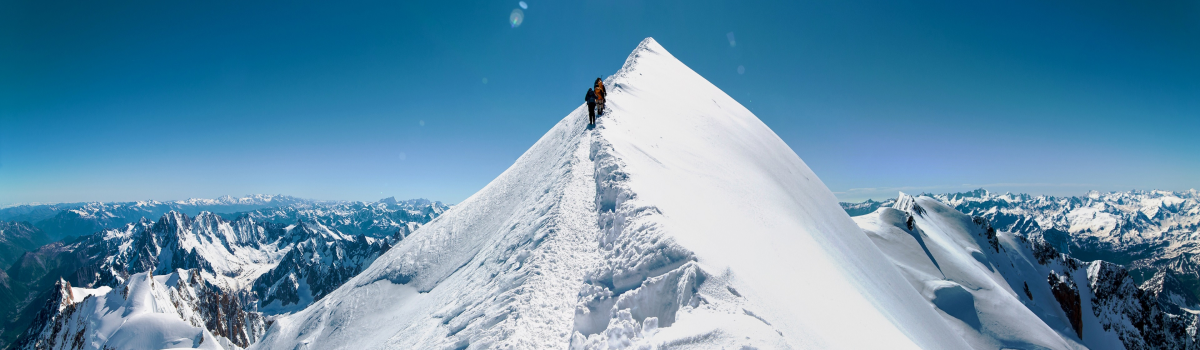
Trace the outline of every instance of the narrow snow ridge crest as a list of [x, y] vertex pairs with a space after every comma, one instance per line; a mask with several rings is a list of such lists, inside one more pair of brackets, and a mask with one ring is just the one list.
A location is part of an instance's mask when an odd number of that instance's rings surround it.
[[914, 197], [903, 192], [899, 192], [898, 196], [895, 202], [892, 206], [892, 208], [898, 210], [906, 212], [911, 212], [916, 205], [916, 201]]

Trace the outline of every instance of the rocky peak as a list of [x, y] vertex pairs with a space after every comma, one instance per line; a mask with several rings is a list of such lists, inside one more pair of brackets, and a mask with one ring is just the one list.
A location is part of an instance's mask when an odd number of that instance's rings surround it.
[[915, 197], [909, 195], [903, 192], [899, 192], [898, 196], [892, 206], [892, 208], [898, 210], [911, 213], [916, 206], [917, 206]]
[[1187, 289], [1182, 282], [1177, 279], [1173, 273], [1165, 269], [1161, 269], [1151, 278], [1143, 283], [1140, 288], [1146, 291], [1150, 297], [1158, 301], [1161, 306], [1177, 313], [1181, 312], [1177, 308], [1200, 309], [1200, 300]]
[[1093, 312], [1105, 330], [1115, 331], [1127, 349], [1182, 349], [1197, 344], [1197, 335], [1194, 330], [1198, 320], [1196, 315], [1187, 312], [1173, 313], [1154, 300], [1152, 293], [1138, 287], [1124, 267], [1104, 261], [1094, 261], [1087, 266], [1089, 286], [1095, 295], [1092, 299]]
[[73, 290], [70, 283], [60, 278], [50, 292], [50, 297], [35, 317], [31, 325], [17, 340], [11, 348], [17, 349], [34, 348], [39, 349], [55, 347], [55, 339], [60, 337], [62, 326], [56, 326], [63, 318], [70, 317], [74, 312], [75, 308]]
[[[213, 342], [220, 348], [247, 348], [264, 332], [265, 322], [260, 314], [246, 310], [239, 298], [216, 287], [197, 269], [175, 271], [165, 276], [152, 276], [146, 273], [136, 274], [114, 288], [88, 290], [88, 296], [74, 303], [69, 283], [59, 282], [54, 296], [13, 348], [18, 349], [52, 349], [178, 347], [196, 347], [207, 342]], [[154, 346], [155, 339], [162, 339], [163, 345]]]

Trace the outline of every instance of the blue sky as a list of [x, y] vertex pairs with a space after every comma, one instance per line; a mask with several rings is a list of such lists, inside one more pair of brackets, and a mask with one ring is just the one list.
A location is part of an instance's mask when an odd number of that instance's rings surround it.
[[374, 200], [389, 196], [459, 202], [489, 183], [556, 122], [581, 103], [580, 96], [594, 78], [614, 73], [640, 40], [651, 35], [678, 58], [746, 106], [786, 141], [842, 200], [892, 197], [896, 190], [940, 192], [977, 188], [1062, 195], [1104, 190], [1200, 188], [1200, 4], [1193, 1], [654, 1], [527, 1], [524, 21], [516, 28], [507, 21], [518, 2], [292, 1], [16, 1], [0, 2], [0, 205], [34, 202], [161, 200], [277, 192], [316, 199]]

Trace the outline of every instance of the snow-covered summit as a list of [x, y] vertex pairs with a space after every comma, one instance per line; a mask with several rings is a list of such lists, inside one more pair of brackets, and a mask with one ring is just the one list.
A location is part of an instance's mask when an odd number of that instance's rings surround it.
[[586, 107], [580, 106], [557, 124], [492, 183], [396, 245], [362, 273], [305, 310], [276, 320], [256, 349], [321, 348], [614, 348], [671, 345], [693, 348], [899, 348], [966, 349], [963, 339], [947, 334], [948, 323], [912, 288], [892, 265], [837, 204], [835, 197], [797, 155], [753, 114], [648, 38], [630, 55], [622, 69], [608, 79], [608, 107], [593, 130], [586, 127]]
[[238, 349], [246, 347], [262, 333], [265, 322], [260, 314], [244, 311], [239, 299], [224, 292], [214, 286], [197, 270], [177, 270], [161, 276], [152, 276], [147, 273], [136, 274], [115, 288], [104, 287], [99, 289], [75, 288], [61, 279], [51, 291], [52, 296], [38, 315], [33, 325], [12, 348], [19, 349], [161, 349], [173, 348]]

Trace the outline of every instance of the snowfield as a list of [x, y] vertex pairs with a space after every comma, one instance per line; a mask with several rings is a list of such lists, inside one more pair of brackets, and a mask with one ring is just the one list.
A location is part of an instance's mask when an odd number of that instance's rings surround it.
[[420, 348], [424, 349], [533, 348], [605, 349], [610, 348], [893, 348], [962, 349], [970, 347], [944, 317], [922, 296], [839, 206], [833, 194], [781, 139], [744, 107], [670, 55], [649, 37], [631, 54], [623, 68], [607, 80], [609, 102], [595, 129], [587, 129], [585, 106], [569, 114], [493, 182], [392, 248], [362, 273], [303, 311], [277, 319], [255, 349], [335, 349]]

